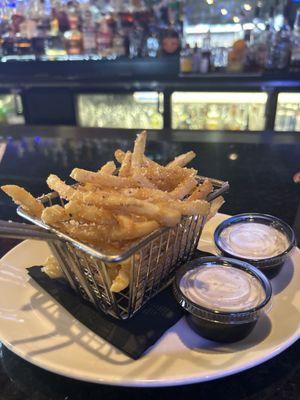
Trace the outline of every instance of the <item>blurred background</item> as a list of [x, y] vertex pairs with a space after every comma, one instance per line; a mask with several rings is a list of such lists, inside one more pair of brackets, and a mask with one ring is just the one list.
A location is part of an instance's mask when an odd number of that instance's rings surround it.
[[16, 124], [70, 125], [111, 128], [196, 130], [211, 131], [243, 131], [300, 132], [300, 0], [181, 0], [0, 0], [0, 125]]

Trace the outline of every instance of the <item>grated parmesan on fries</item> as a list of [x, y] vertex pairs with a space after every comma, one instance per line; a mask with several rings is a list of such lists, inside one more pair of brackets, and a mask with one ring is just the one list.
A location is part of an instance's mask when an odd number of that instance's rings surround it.
[[[55, 175], [50, 175], [47, 180], [49, 188], [57, 192], [61, 198], [66, 201], [66, 205], [54, 205], [46, 208], [26, 190], [15, 185], [6, 185], [1, 187], [4, 192], [12, 198], [14, 202], [20, 205], [31, 215], [41, 219], [45, 223], [81, 242], [87, 243], [97, 247], [103, 252], [108, 251], [117, 252], [161, 227], [175, 227], [180, 221], [182, 216], [189, 215], [211, 216], [216, 213], [222, 203], [222, 199], [213, 204], [213, 210], [206, 198], [213, 189], [211, 182], [207, 179], [203, 184], [199, 184], [196, 178], [197, 171], [185, 165], [196, 156], [193, 151], [180, 155], [164, 167], [148, 158], [144, 155], [147, 135], [144, 130], [137, 138], [132, 152], [128, 151], [116, 150], [115, 155], [116, 160], [120, 165], [118, 170], [114, 161], [109, 161], [95, 172], [77, 168], [73, 169], [70, 175], [78, 184], [74, 186], [68, 185]], [[130, 267], [125, 262], [111, 267], [112, 291], [122, 291], [129, 283]], [[54, 276], [58, 273], [52, 258], [49, 266], [45, 268], [45, 272], [50, 271], [50, 275]]]

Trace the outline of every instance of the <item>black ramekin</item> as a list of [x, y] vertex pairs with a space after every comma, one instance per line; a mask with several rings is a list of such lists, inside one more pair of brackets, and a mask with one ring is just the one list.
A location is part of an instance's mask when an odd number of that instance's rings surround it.
[[[276, 217], [270, 215], [257, 213], [251, 213], [247, 214], [239, 214], [224, 221], [216, 228], [214, 235], [214, 240], [217, 247], [221, 252], [223, 256], [236, 258], [240, 260], [245, 261], [253, 265], [259, 269], [270, 279], [276, 276], [280, 271], [286, 259], [291, 251], [296, 245], [296, 241], [294, 232], [288, 224]], [[271, 226], [285, 234], [289, 242], [288, 248], [283, 252], [273, 257], [262, 259], [249, 259], [244, 257], [240, 257], [223, 249], [222, 245], [219, 240], [221, 232], [226, 228], [234, 224], [240, 223], [243, 222], [249, 222], [247, 223], [255, 222]]]
[[[174, 295], [179, 303], [187, 312], [187, 320], [190, 326], [199, 334], [203, 337], [218, 342], [232, 343], [244, 339], [253, 329], [262, 313], [267, 312], [270, 308], [272, 293], [272, 288], [270, 282], [265, 275], [256, 268], [245, 262], [229, 258], [210, 256], [212, 257], [204, 257], [196, 259], [186, 264], [179, 269], [176, 274], [173, 286]], [[181, 280], [186, 273], [201, 266], [208, 266], [212, 268], [218, 265], [228, 266], [243, 270], [258, 279], [264, 290], [265, 294], [264, 300], [257, 306], [251, 309], [238, 312], [228, 312], [211, 309], [198, 305], [189, 299], [182, 291], [180, 287]]]

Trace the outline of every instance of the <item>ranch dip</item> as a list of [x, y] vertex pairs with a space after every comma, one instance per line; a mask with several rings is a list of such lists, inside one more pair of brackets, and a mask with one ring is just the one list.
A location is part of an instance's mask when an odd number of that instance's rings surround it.
[[289, 246], [289, 241], [285, 234], [274, 227], [260, 223], [250, 222], [241, 222], [229, 226], [222, 231], [219, 237], [218, 241], [223, 250], [232, 255], [243, 258], [256, 260], [270, 258], [278, 255], [284, 252]]
[[243, 270], [229, 266], [219, 265], [207, 266], [203, 265], [195, 268], [187, 272], [181, 279], [180, 284], [180, 288], [182, 292], [188, 299], [202, 307], [218, 311], [236, 312], [249, 310], [259, 305], [265, 298], [265, 292], [263, 287], [257, 278]]

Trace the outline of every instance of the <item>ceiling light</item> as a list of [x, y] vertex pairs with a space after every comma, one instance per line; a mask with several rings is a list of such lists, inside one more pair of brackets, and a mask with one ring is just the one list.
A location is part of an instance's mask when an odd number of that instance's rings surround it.
[[225, 15], [229, 14], [228, 13], [227, 9], [223, 8], [221, 10], [221, 14], [225, 16]]
[[208, 5], [212, 5], [214, 2], [214, 0], [206, 0], [206, 1]]
[[250, 11], [252, 8], [252, 6], [250, 4], [246, 3], [245, 2], [244, 6], [243, 6], [246, 11]]
[[234, 152], [232, 153], [230, 153], [228, 157], [230, 159], [228, 160], [236, 161], [238, 158], [238, 154]]
[[233, 22], [235, 23], [239, 23], [240, 22], [240, 18], [238, 16], [234, 16], [233, 18]]

